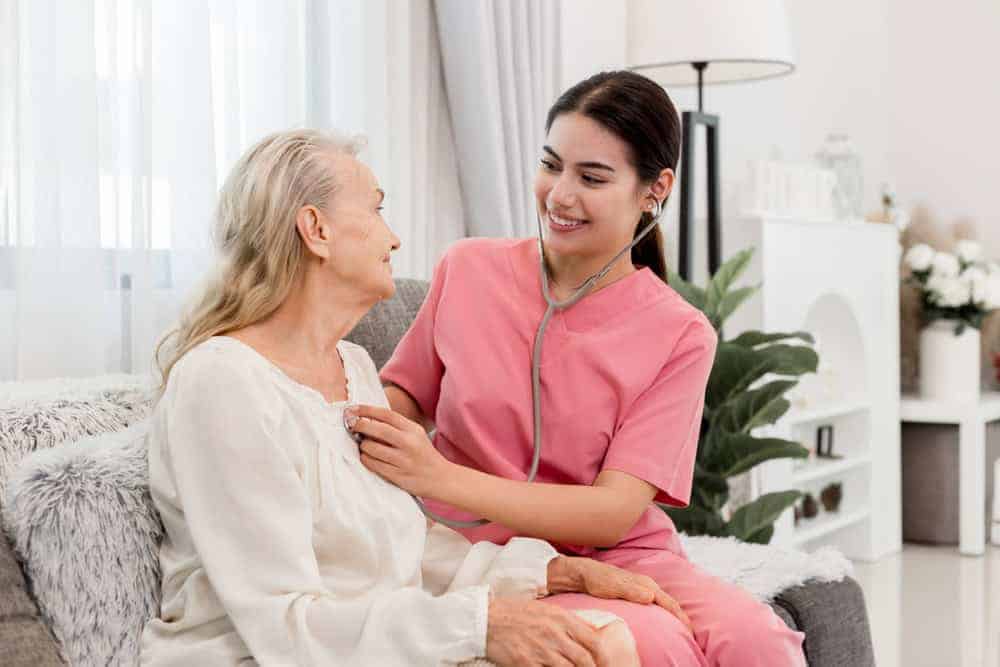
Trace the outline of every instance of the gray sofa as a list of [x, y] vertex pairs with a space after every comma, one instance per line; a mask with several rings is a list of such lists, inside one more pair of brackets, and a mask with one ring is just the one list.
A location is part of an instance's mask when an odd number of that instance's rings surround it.
[[[784, 590], [772, 603], [772, 607], [788, 626], [806, 633], [805, 648], [809, 664], [815, 667], [866, 667], [875, 664], [863, 593], [855, 580], [846, 578], [835, 582], [814, 582]], [[64, 664], [64, 658], [49, 622], [40, 611], [32, 593], [32, 586], [7, 539], [0, 537], [0, 664], [9, 667], [41, 667]], [[126, 391], [100, 393], [98, 410], [91, 405], [85, 414], [61, 422], [58, 429], [46, 428], [40, 431], [32, 417], [13, 419], [0, 406], [0, 478], [10, 472], [20, 459], [32, 451], [48, 448], [60, 442], [122, 429], [146, 416], [149, 407], [135, 392]], [[401, 279], [397, 281], [397, 296], [380, 304], [354, 329], [349, 338], [367, 348], [378, 366], [383, 364], [411, 321], [426, 292], [426, 282]], [[65, 397], [53, 396], [50, 401], [62, 410], [74, 414]], [[37, 397], [43, 407], [47, 398]], [[0, 479], [0, 492], [5, 488]], [[102, 619], [93, 619], [97, 626]]]

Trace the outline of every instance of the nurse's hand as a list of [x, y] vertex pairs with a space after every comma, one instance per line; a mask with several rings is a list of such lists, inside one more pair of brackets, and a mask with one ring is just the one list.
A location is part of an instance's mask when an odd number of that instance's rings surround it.
[[612, 664], [603, 658], [609, 649], [601, 632], [576, 615], [552, 604], [520, 598], [497, 598], [490, 600], [487, 625], [486, 657], [497, 665], [526, 667], [558, 666], [595, 667]]
[[693, 628], [690, 620], [677, 601], [664, 591], [652, 578], [588, 558], [560, 556], [549, 562], [548, 582], [549, 593], [572, 592], [584, 593], [594, 597], [608, 599], [621, 599], [640, 604], [655, 604], [665, 609], [679, 619], [693, 633]]
[[351, 430], [365, 436], [360, 445], [362, 463], [370, 470], [390, 482], [416, 496], [434, 498], [434, 491], [448, 475], [453, 464], [443, 457], [434, 447], [422, 426], [389, 409], [370, 405], [349, 406], [345, 411], [345, 422], [352, 423]]

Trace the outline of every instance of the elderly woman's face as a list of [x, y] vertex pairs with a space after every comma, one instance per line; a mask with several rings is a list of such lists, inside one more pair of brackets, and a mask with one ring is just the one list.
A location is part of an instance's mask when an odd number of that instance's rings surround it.
[[364, 297], [389, 298], [394, 292], [390, 255], [392, 251], [399, 248], [400, 242], [382, 218], [381, 209], [384, 195], [370, 169], [354, 157], [338, 155], [332, 161], [338, 187], [326, 212], [333, 228], [333, 238], [330, 266], [338, 278], [364, 292]]

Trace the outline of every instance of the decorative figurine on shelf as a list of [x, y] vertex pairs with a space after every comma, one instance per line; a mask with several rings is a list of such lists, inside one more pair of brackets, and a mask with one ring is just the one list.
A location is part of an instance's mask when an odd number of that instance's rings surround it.
[[811, 493], [806, 493], [802, 502], [802, 516], [807, 519], [814, 518], [818, 513], [818, 503]]
[[834, 431], [834, 427], [830, 424], [818, 426], [816, 436], [816, 453], [817, 457], [822, 458], [838, 459], [843, 457], [833, 454]]
[[820, 494], [820, 499], [825, 510], [829, 512], [838, 512], [843, 493], [842, 487], [842, 483], [838, 482], [834, 482], [829, 484], [823, 488]]
[[910, 220], [909, 216], [903, 208], [899, 206], [898, 200], [894, 189], [891, 184], [882, 183], [881, 198], [882, 209], [876, 212], [871, 212], [865, 216], [866, 221], [870, 222], [891, 224], [897, 228], [900, 233], [904, 232], [909, 225]]

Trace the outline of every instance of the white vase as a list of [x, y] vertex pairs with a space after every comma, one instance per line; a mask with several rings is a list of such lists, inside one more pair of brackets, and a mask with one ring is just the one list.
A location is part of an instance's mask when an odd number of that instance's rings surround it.
[[956, 336], [954, 332], [956, 323], [952, 320], [936, 320], [920, 331], [920, 392], [922, 397], [954, 401], [978, 400], [980, 393], [980, 331], [974, 327], [966, 326], [962, 334]]

